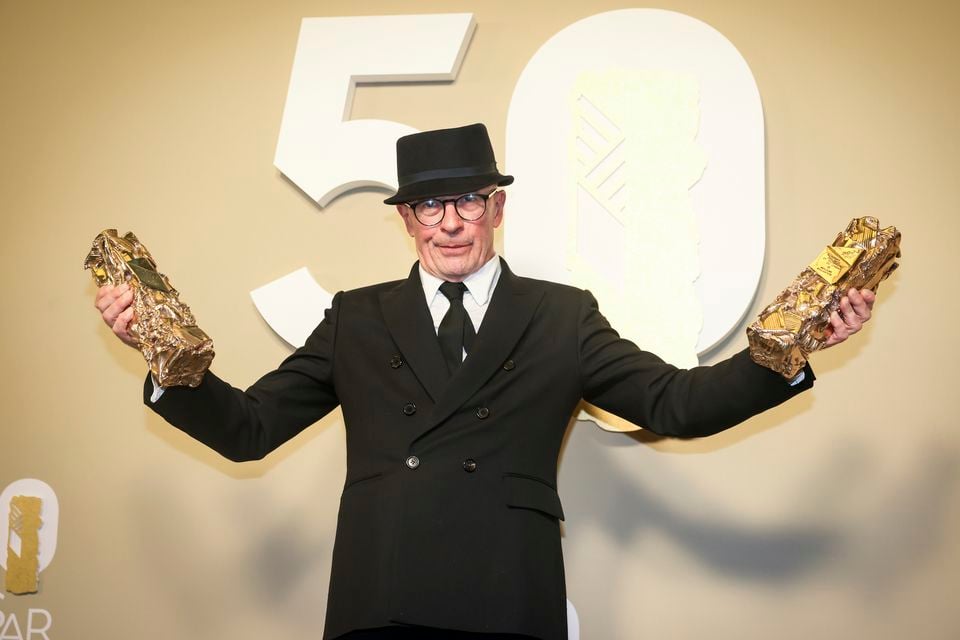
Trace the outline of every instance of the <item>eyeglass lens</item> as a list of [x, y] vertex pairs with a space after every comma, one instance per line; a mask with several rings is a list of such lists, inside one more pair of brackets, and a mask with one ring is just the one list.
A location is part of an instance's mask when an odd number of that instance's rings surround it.
[[470, 193], [453, 200], [444, 200], [432, 198], [415, 203], [414, 208], [414, 213], [421, 223], [428, 225], [437, 224], [443, 217], [446, 203], [453, 201], [457, 212], [463, 220], [472, 221], [477, 220], [484, 214], [487, 200], [492, 194], [486, 195], [482, 194]]

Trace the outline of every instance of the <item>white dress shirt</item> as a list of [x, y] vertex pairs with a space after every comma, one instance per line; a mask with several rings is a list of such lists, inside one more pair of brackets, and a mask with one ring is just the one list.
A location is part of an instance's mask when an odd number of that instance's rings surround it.
[[[463, 299], [463, 305], [473, 324], [474, 328], [478, 333], [494, 290], [499, 280], [502, 270], [499, 256], [494, 255], [484, 266], [462, 281], [467, 287]], [[419, 273], [424, 294], [432, 319], [435, 333], [438, 333], [440, 323], [450, 307], [450, 302], [439, 289], [445, 281], [426, 272], [421, 264], [419, 268]]]

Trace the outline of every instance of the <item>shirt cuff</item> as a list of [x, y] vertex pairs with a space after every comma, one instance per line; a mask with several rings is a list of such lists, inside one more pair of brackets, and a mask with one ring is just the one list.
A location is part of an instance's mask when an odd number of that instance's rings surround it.
[[[151, 373], [151, 379], [153, 386], [153, 391], [150, 397], [150, 403], [156, 403], [160, 399], [163, 394], [165, 390], [161, 387], [159, 385], [155, 377]], [[800, 373], [801, 377], [803, 372]]]
[[805, 371], [800, 371], [789, 383], [790, 386], [795, 386], [802, 382], [805, 378]]

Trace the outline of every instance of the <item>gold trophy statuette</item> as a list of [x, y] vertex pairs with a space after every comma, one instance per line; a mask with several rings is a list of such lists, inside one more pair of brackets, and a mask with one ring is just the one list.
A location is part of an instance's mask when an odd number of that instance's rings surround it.
[[197, 387], [214, 358], [213, 341], [199, 328], [188, 306], [180, 300], [178, 292], [171, 286], [167, 277], [158, 271], [154, 259], [131, 231], [120, 237], [115, 229], [106, 229], [95, 238], [92, 247], [84, 262], [84, 268], [91, 270], [97, 286], [129, 284], [133, 293], [134, 320], [129, 327], [130, 334], [137, 338], [140, 349], [160, 387], [183, 386]]
[[888, 277], [898, 266], [896, 259], [900, 257], [900, 232], [893, 226], [881, 229], [878, 220], [872, 216], [853, 219], [846, 228], [774, 301], [761, 312], [757, 320], [747, 328], [747, 333], [751, 358], [757, 363], [779, 373], [787, 379], [793, 378], [805, 365], [809, 354], [823, 347], [827, 339], [831, 313], [838, 308], [841, 298], [852, 288], [877, 290], [880, 282]]

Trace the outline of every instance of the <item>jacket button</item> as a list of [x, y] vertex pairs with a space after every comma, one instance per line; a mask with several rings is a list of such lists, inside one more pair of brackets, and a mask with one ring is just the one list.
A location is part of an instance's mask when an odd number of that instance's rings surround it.
[[467, 459], [463, 461], [463, 470], [469, 473], [475, 472], [477, 468], [477, 464], [475, 460], [471, 459]]
[[392, 368], [396, 369], [402, 366], [403, 362], [402, 358], [398, 355], [394, 355], [390, 360], [389, 364]]
[[402, 409], [402, 413], [407, 416], [411, 416], [416, 413], [417, 409], [416, 405], [413, 403], [406, 403]]
[[502, 367], [504, 371], [511, 371], [516, 367], [515, 362], [511, 359], [507, 359], [509, 360], [505, 361]]
[[405, 464], [409, 469], [413, 470], [417, 469], [420, 465], [420, 459], [416, 456], [411, 455], [405, 460]]
[[487, 407], [481, 407], [477, 409], [476, 414], [477, 418], [482, 419], [486, 419], [489, 415], [490, 411]]

